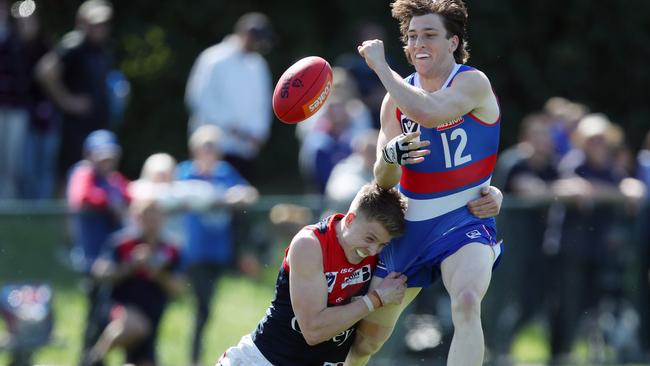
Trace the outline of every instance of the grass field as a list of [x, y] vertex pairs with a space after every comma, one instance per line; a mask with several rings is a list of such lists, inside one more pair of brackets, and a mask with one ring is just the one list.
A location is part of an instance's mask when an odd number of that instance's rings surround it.
[[[241, 336], [252, 330], [262, 316], [273, 294], [273, 290], [271, 286], [240, 277], [224, 277], [220, 282], [211, 320], [207, 326], [204, 342], [204, 358], [202, 364], [213, 365], [218, 357], [227, 347], [236, 343]], [[56, 287], [54, 301], [55, 326], [52, 344], [41, 349], [34, 357], [34, 362], [38, 364], [59, 365], [75, 365], [79, 357], [86, 310], [86, 302], [79, 290], [73, 287]], [[191, 297], [186, 294], [172, 302], [162, 321], [157, 354], [162, 365], [189, 365], [189, 350], [193, 320], [193, 306]], [[121, 365], [122, 353], [114, 350], [109, 356], [108, 365]], [[0, 365], [9, 364], [7, 353], [0, 353]]]
[[[25, 282], [49, 283], [54, 289], [54, 304], [55, 326], [52, 344], [38, 351], [33, 359], [36, 364], [51, 365], [77, 365], [86, 314], [86, 301], [78, 286], [79, 278], [66, 264], [65, 238], [61, 229], [64, 225], [61, 215], [37, 215], [0, 215], [0, 286], [8, 283]], [[253, 280], [233, 274], [222, 277], [219, 283], [213, 305], [212, 316], [206, 328], [202, 365], [213, 365], [226, 348], [236, 343], [241, 336], [251, 331], [263, 315], [272, 297], [279, 258], [269, 261], [261, 280]], [[161, 366], [178, 366], [189, 365], [189, 350], [193, 320], [193, 301], [188, 292], [171, 303], [162, 321], [157, 352]], [[517, 336], [511, 350], [512, 359], [516, 365], [542, 365], [548, 360], [550, 352], [545, 328], [537, 323], [523, 329]], [[385, 349], [369, 365], [374, 366], [405, 364], [394, 361], [395, 349], [390, 347], [391, 340]], [[587, 345], [578, 341], [574, 348], [575, 364], [588, 365]], [[109, 355], [107, 366], [120, 365], [123, 358], [118, 350]], [[408, 364], [445, 364], [430, 360], [418, 359]], [[7, 365], [9, 361], [8, 355], [0, 350], [0, 365]], [[0, 320], [0, 335], [6, 331], [4, 323]], [[278, 257], [282, 252], [281, 247], [277, 252]]]
[[[273, 294], [272, 284], [267, 280], [261, 282], [231, 275], [222, 278], [219, 284], [210, 321], [206, 328], [202, 365], [212, 365], [224, 350], [238, 341], [241, 336], [251, 331], [263, 315]], [[56, 287], [54, 300], [55, 324], [53, 343], [37, 352], [34, 358], [35, 364], [56, 365], [75, 365], [79, 357], [86, 307], [85, 299], [75, 286], [69, 287]], [[157, 354], [162, 366], [189, 365], [189, 348], [193, 321], [192, 298], [187, 294], [173, 301], [165, 315], [161, 326]], [[513, 348], [513, 354], [520, 362], [538, 362], [547, 358], [548, 351], [543, 332], [539, 327], [530, 327], [518, 339]], [[120, 351], [113, 351], [109, 356], [107, 366], [121, 365], [123, 359]], [[0, 352], [0, 365], [8, 364], [8, 355]], [[0, 325], [1, 330], [5, 325]]]
[[[213, 307], [212, 316], [206, 328], [202, 365], [213, 365], [224, 350], [238, 342], [239, 338], [252, 330], [263, 315], [273, 295], [273, 277], [276, 270], [269, 268], [263, 281], [254, 281], [249, 278], [233, 275], [223, 276], [219, 283]], [[55, 285], [54, 290], [54, 303], [55, 325], [52, 343], [38, 351], [34, 358], [34, 363], [42, 365], [74, 365], [78, 362], [86, 311], [86, 300], [73, 281], [69, 286]], [[189, 350], [193, 320], [193, 301], [188, 291], [171, 303], [162, 321], [157, 349], [157, 355], [161, 366], [189, 365]], [[512, 346], [511, 355], [516, 365], [543, 365], [548, 359], [550, 353], [544, 326], [533, 324], [520, 332]], [[574, 357], [578, 365], [589, 365], [586, 355], [585, 345], [578, 343], [575, 348]], [[114, 351], [109, 354], [107, 366], [121, 365], [123, 358], [121, 351]], [[369, 365], [393, 365], [394, 361], [385, 354], [373, 361]], [[7, 365], [9, 361], [8, 354], [0, 352], [0, 365]], [[424, 359], [409, 363], [409, 365], [427, 364]], [[4, 323], [0, 322], [0, 335], [6, 331]]]

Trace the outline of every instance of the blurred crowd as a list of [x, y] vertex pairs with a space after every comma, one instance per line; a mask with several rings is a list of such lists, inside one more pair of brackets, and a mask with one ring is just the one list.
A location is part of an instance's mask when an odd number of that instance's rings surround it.
[[[628, 144], [623, 128], [603, 113], [591, 111], [588, 106], [560, 97], [549, 98], [541, 110], [527, 115], [519, 124], [519, 143], [501, 152], [492, 182], [503, 189], [505, 194], [522, 198], [524, 202], [539, 202], [544, 204], [527, 207], [527, 215], [509, 219], [506, 229], [512, 239], [524, 240], [524, 250], [515, 247], [512, 254], [518, 263], [511, 267], [513, 272], [527, 273], [524, 279], [510, 281], [511, 289], [504, 291], [514, 296], [503, 303], [496, 326], [505, 330], [502, 335], [513, 334], [529, 321], [542, 317], [549, 328], [550, 351], [553, 361], [559, 364], [570, 362], [573, 347], [579, 336], [587, 340], [590, 362], [599, 363], [641, 362], [647, 360], [648, 340], [644, 330], [647, 319], [648, 261], [639, 257], [647, 254], [648, 232], [642, 228], [647, 227], [647, 190], [650, 185], [647, 176], [648, 133], [645, 144], [635, 153]], [[503, 354], [508, 352], [512, 340], [510, 335], [494, 339], [496, 349]]]
[[[272, 77], [264, 55], [271, 50], [276, 37], [270, 20], [261, 13], [247, 13], [235, 23], [232, 34], [199, 54], [188, 76], [185, 98], [188, 114], [188, 161], [179, 162], [166, 152], [157, 152], [144, 161], [140, 177], [131, 181], [117, 170], [123, 152], [115, 132], [128, 101], [129, 83], [118, 70], [109, 43], [113, 7], [105, 0], [86, 0], [77, 10], [75, 29], [54, 41], [39, 25], [37, 3], [31, 0], [12, 3], [0, 0], [0, 199], [53, 199], [63, 192], [69, 207], [74, 267], [83, 275], [89, 306], [82, 365], [100, 365], [107, 352], [116, 346], [126, 349], [126, 361], [141, 365], [156, 365], [154, 344], [159, 323], [168, 301], [189, 283], [197, 305], [190, 360], [198, 365], [202, 357], [201, 342], [218, 278], [236, 262], [238, 270], [254, 276], [259, 272], [258, 259], [248, 253], [245, 243], [253, 241], [240, 209], [256, 203], [263, 177], [257, 176], [252, 166], [270, 135]], [[569, 353], [580, 324], [600, 328], [599, 318], [581, 320], [584, 312], [602, 315], [607, 310], [616, 320], [632, 311], [639, 317], [648, 317], [647, 310], [632, 306], [624, 291], [625, 268], [630, 264], [629, 251], [622, 250], [630, 241], [620, 223], [625, 220], [649, 220], [643, 215], [650, 179], [650, 130], [638, 152], [628, 146], [624, 129], [606, 115], [574, 101], [554, 96], [538, 111], [527, 115], [520, 124], [519, 142], [501, 151], [492, 183], [509, 195], [541, 203], [536, 215], [527, 215], [519, 227], [504, 228], [522, 234], [506, 243], [517, 253], [517, 246], [533, 250], [512, 257], [520, 262], [516, 269], [528, 273], [527, 279], [508, 284], [518, 295], [505, 303], [496, 321], [503, 334], [512, 334], [541, 312], [549, 324], [552, 356], [559, 361]], [[334, 60], [333, 89], [327, 104], [314, 116], [297, 126], [298, 163], [306, 193], [323, 195], [325, 211], [345, 208], [361, 186], [373, 178], [380, 105], [385, 91], [374, 74], [353, 51]], [[620, 360], [641, 358], [650, 345], [640, 343], [641, 326], [619, 329], [620, 356]], [[311, 218], [303, 207], [281, 204], [271, 211], [271, 222], [307, 224]], [[359, 25], [358, 39], [384, 38], [383, 28], [371, 22]], [[492, 347], [502, 354], [509, 353], [511, 338], [497, 339]], [[644, 286], [650, 288], [648, 262], [644, 261]], [[245, 84], [246, 91], [231, 92]]]

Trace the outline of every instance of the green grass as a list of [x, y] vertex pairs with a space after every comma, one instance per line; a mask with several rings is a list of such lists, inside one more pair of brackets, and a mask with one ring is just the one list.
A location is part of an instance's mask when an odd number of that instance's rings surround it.
[[[237, 343], [240, 337], [252, 330], [263, 315], [273, 295], [273, 284], [257, 282], [241, 277], [226, 276], [219, 282], [212, 312], [212, 316], [206, 328], [202, 365], [213, 365], [217, 359], [228, 347]], [[78, 362], [86, 310], [86, 302], [81, 292], [74, 286], [67, 287], [55, 287], [54, 308], [55, 319], [54, 342], [38, 351], [33, 360], [37, 364], [60, 365], [73, 365]], [[161, 365], [189, 365], [189, 351], [193, 321], [193, 302], [188, 292], [171, 303], [162, 321], [157, 349], [157, 354]], [[107, 366], [122, 365], [123, 356], [120, 351], [112, 351], [108, 358]], [[9, 364], [8, 354], [0, 352], [0, 365]], [[0, 327], [0, 332], [5, 332], [4, 323]]]
[[550, 349], [544, 329], [538, 325], [532, 325], [522, 329], [512, 344], [511, 354], [514, 360], [522, 363], [546, 361], [550, 358]]

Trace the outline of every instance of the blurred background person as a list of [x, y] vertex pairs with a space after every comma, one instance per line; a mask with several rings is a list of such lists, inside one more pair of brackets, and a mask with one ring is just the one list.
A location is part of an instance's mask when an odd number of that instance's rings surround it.
[[92, 274], [97, 280], [110, 286], [110, 311], [108, 323], [86, 357], [84, 365], [99, 365], [109, 351], [117, 346], [125, 349], [125, 363], [143, 366], [156, 366], [155, 349], [159, 325], [170, 298], [181, 293], [185, 284], [180, 271], [180, 253], [177, 245], [170, 243], [163, 235], [163, 213], [153, 200], [139, 200], [133, 202], [130, 209], [132, 220], [132, 224], [112, 236], [110, 245], [105, 252], [93, 265]]
[[574, 147], [561, 160], [558, 167], [562, 176], [565, 180], [561, 182], [564, 194], [581, 196], [590, 195], [602, 196], [612, 194], [616, 196], [620, 194], [619, 185], [623, 179], [627, 177], [628, 172], [620, 169], [616, 162], [616, 153], [624, 142], [624, 138], [622, 130], [611, 122], [606, 115], [599, 113], [593, 113], [585, 116], [581, 119], [572, 135]]
[[263, 55], [269, 51], [273, 43], [274, 34], [270, 21], [266, 15], [259, 13], [247, 13], [239, 18], [234, 27], [234, 33], [225, 37], [221, 42], [203, 51], [198, 57], [193, 66], [187, 82], [185, 100], [190, 113], [189, 131], [194, 132], [198, 127], [208, 124], [216, 125], [230, 137], [221, 142], [224, 158], [249, 180], [254, 181], [254, 161], [270, 134], [272, 82], [270, 70]]
[[0, 0], [0, 151], [0, 199], [14, 199], [19, 198], [18, 193], [19, 181], [22, 171], [22, 166], [21, 162], [24, 156], [23, 152], [29, 125], [29, 114], [28, 110], [30, 77], [25, 47], [15, 26], [10, 21], [9, 1], [5, 0]]
[[42, 28], [35, 2], [30, 0], [16, 2], [12, 7], [12, 15], [15, 20], [17, 34], [23, 46], [26, 58], [25, 66], [30, 76], [28, 92], [29, 98], [28, 108], [30, 121], [24, 148], [24, 163], [20, 181], [21, 185], [20, 197], [24, 198], [41, 200], [53, 198], [57, 185], [57, 166], [59, 153], [61, 120], [59, 113], [51, 99], [47, 97], [42, 87], [34, 77], [37, 63], [51, 48], [52, 44], [48, 33]]
[[308, 120], [300, 123], [296, 129], [297, 135], [300, 141], [299, 162], [300, 171], [308, 191], [323, 194], [330, 176], [335, 165], [352, 154], [352, 145], [354, 141], [372, 127], [371, 115], [369, 109], [358, 97], [356, 83], [349, 73], [341, 68], [333, 68], [333, 85], [331, 94], [327, 102], [320, 111]]
[[[503, 238], [505, 243], [515, 243], [508, 247], [509, 265], [498, 275], [511, 280], [505, 281], [495, 281], [492, 286], [499, 303], [486, 304], [486, 308], [492, 306], [498, 315], [486, 321], [494, 328], [493, 335], [487, 341], [500, 363], [508, 363], [514, 335], [530, 321], [548, 314], [548, 310], [557, 311], [559, 293], [556, 288], [559, 271], [555, 270], [560, 265], [557, 261], [558, 232], [562, 230], [562, 221], [565, 210], [561, 204], [556, 202], [548, 205], [555, 197], [554, 184], [559, 177], [557, 166], [558, 159], [551, 132], [552, 122], [551, 116], [545, 112], [534, 112], [525, 116], [519, 126], [519, 139], [517, 143], [500, 154], [495, 173], [499, 178], [505, 194], [527, 203], [525, 214], [517, 208], [505, 210], [502, 215], [509, 224]], [[551, 323], [549, 333], [551, 337], [559, 330]], [[523, 277], [518, 274], [525, 272], [527, 275]]]
[[557, 96], [553, 96], [546, 101], [543, 108], [543, 112], [549, 116], [550, 132], [555, 148], [558, 157], [562, 157], [573, 148], [572, 137], [574, 131], [579, 121], [589, 112], [589, 108], [583, 104]]
[[[333, 73], [332, 90], [331, 95], [336, 95], [336, 100], [343, 101], [345, 111], [351, 121], [351, 136], [354, 138], [362, 134], [373, 126], [373, 112], [363, 101], [360, 97], [358, 85], [350, 72], [341, 67], [333, 67], [332, 71]], [[304, 141], [306, 137], [314, 131], [322, 131], [326, 129], [328, 119], [323, 117], [327, 111], [328, 101], [323, 107], [312, 116], [300, 123], [296, 125], [296, 136], [300, 142]]]
[[130, 196], [134, 199], [156, 200], [159, 207], [166, 210], [172, 209], [176, 208], [176, 203], [173, 197], [172, 188], [172, 183], [176, 178], [176, 167], [177, 163], [172, 155], [165, 153], [156, 153], [151, 155], [144, 161], [139, 178], [130, 183], [128, 189]]
[[109, 128], [110, 111], [107, 78], [110, 72], [114, 68], [112, 51], [109, 47], [109, 41], [113, 8], [107, 0], [87, 0], [79, 6], [76, 16], [76, 25], [75, 30], [64, 35], [55, 49], [44, 56], [37, 66], [37, 77], [48, 95], [62, 112], [62, 126], [60, 166], [62, 174], [66, 174], [70, 166], [81, 158], [83, 141], [89, 133], [95, 130]]
[[69, 208], [73, 216], [73, 239], [75, 243], [75, 247], [79, 252], [80, 264], [83, 271], [88, 270], [101, 251], [109, 235], [122, 227], [125, 212], [129, 202], [129, 197], [127, 191], [128, 180], [116, 169], [121, 155], [121, 149], [116, 137], [112, 132], [105, 130], [98, 130], [91, 133], [86, 139], [83, 147], [86, 158], [75, 165], [71, 171], [67, 191], [67, 196]]
[[642, 269], [640, 278], [642, 283], [648, 284], [640, 289], [640, 294], [639, 309], [641, 309], [641, 340], [643, 349], [648, 353], [650, 350], [650, 249], [647, 243], [650, 242], [650, 211], [650, 195], [648, 191], [650, 188], [650, 130], [647, 131], [643, 143], [637, 154], [637, 177], [645, 186], [645, 203], [643, 207], [642, 213], [639, 218], [638, 229], [639, 240], [641, 244], [642, 249], [639, 254], [641, 261], [640, 266]]
[[[558, 263], [559, 273], [553, 284], [557, 293], [555, 310], [551, 314], [551, 351], [555, 362], [564, 362], [569, 356], [574, 338], [579, 334], [578, 328], [588, 335], [591, 362], [602, 362], [606, 360], [602, 342], [596, 334], [610, 342], [614, 349], [613, 358], [614, 362], [623, 362], [628, 357], [637, 357], [638, 345], [634, 344], [638, 336], [638, 320], [619, 328], [624, 322], [621, 317], [630, 309], [624, 292], [625, 272], [630, 265], [631, 239], [624, 228], [628, 214], [637, 215], [628, 208], [638, 207], [641, 186], [618, 162], [618, 153], [624, 146], [624, 135], [622, 130], [603, 113], [591, 113], [581, 118], [572, 135], [573, 149], [563, 156], [559, 164], [560, 178], [554, 188], [557, 195], [570, 203], [561, 223], [563, 230], [558, 253]], [[625, 341], [612, 338], [613, 332], [623, 332]], [[612, 321], [607, 324], [599, 322], [599, 317], [608, 316]]]
[[643, 143], [637, 155], [637, 167], [636, 167], [638, 179], [644, 183], [647, 188], [650, 188], [650, 131], [648, 131], [645, 136]]
[[127, 190], [128, 180], [116, 170], [121, 153], [121, 148], [112, 132], [105, 130], [98, 130], [91, 133], [84, 142], [85, 159], [79, 162], [72, 168], [67, 188], [67, 201], [70, 214], [70, 232], [73, 243], [72, 258], [74, 267], [85, 276], [83, 283], [88, 302], [88, 312], [84, 337], [84, 351], [98, 338], [101, 324], [100, 313], [101, 298], [104, 294], [99, 286], [89, 275], [90, 268], [99, 255], [104, 249], [110, 235], [122, 228], [129, 201]]
[[326, 185], [325, 194], [331, 209], [335, 211], [342, 211], [338, 208], [347, 207], [361, 187], [374, 179], [373, 170], [376, 157], [376, 145], [379, 131], [373, 128], [367, 130], [356, 138], [352, 143], [353, 151], [351, 155], [337, 163], [334, 167], [329, 177]]
[[516, 147], [519, 152], [519, 156], [510, 169], [505, 172], [504, 192], [529, 197], [552, 197], [552, 183], [560, 177], [557, 168], [558, 159], [555, 150], [555, 145], [551, 135], [550, 117], [544, 113], [532, 113], [524, 118], [520, 127], [520, 142]]
[[219, 128], [213, 125], [204, 125], [195, 130], [189, 140], [191, 159], [180, 163], [177, 170], [179, 181], [196, 180], [208, 182], [213, 186], [218, 196], [202, 198], [208, 204], [201, 210], [191, 209], [184, 214], [185, 240], [183, 247], [183, 263], [194, 294], [196, 303], [194, 332], [192, 337], [191, 362], [196, 365], [200, 362], [204, 328], [209, 316], [216, 283], [220, 276], [235, 260], [237, 252], [235, 245], [244, 243], [234, 243], [232, 223], [232, 213], [234, 208], [249, 205], [255, 202], [259, 195], [256, 189], [247, 182], [230, 163], [222, 159], [222, 142], [229, 137], [224, 136]]
[[339, 97], [333, 93], [324, 107], [325, 111], [316, 122], [318, 126], [308, 133], [300, 144], [299, 159], [300, 171], [308, 191], [323, 194], [330, 175], [336, 164], [347, 157], [352, 153], [352, 121], [345, 108], [345, 99]]
[[379, 129], [379, 125], [381, 104], [385, 95], [385, 90], [378, 77], [367, 65], [364, 59], [356, 52], [354, 52], [356, 46], [369, 39], [387, 39], [386, 28], [381, 24], [373, 21], [363, 20], [357, 25], [354, 39], [355, 43], [350, 48], [353, 52], [345, 53], [337, 57], [335, 64], [339, 67], [347, 71], [354, 80], [358, 88], [359, 96], [361, 100], [368, 108], [371, 113], [371, 122], [373, 127]]

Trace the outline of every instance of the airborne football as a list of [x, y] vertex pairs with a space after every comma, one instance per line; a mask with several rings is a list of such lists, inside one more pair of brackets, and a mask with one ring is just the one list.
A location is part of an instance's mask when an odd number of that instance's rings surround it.
[[273, 110], [278, 119], [287, 124], [294, 124], [302, 121], [308, 118], [318, 111], [325, 103], [331, 91], [332, 77], [332, 70], [330, 65], [325, 59], [315, 56], [310, 56], [302, 59], [296, 62], [286, 70], [277, 82], [273, 95]]

